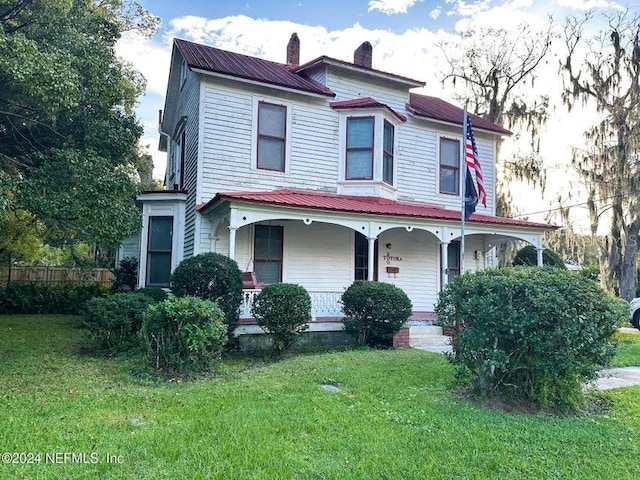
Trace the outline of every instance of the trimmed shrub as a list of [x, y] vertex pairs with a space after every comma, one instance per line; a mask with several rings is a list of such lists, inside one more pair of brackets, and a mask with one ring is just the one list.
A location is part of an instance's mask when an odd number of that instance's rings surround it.
[[232, 326], [236, 324], [239, 316], [239, 307], [242, 301], [242, 275], [236, 262], [223, 255], [209, 252], [197, 255], [182, 261], [176, 268], [171, 276], [171, 289], [177, 297], [192, 296], [212, 301], [218, 304], [224, 313], [226, 325]]
[[391, 346], [393, 337], [410, 317], [412, 313], [412, 305], [410, 300], [403, 290], [389, 283], [366, 281], [356, 281], [342, 294], [341, 301], [345, 317], [344, 322], [346, 332], [356, 337], [359, 344], [374, 346]]
[[90, 332], [93, 339], [97, 344], [99, 349], [112, 352], [117, 351], [122, 351], [137, 347], [141, 345], [139, 334], [142, 326], [143, 316], [149, 305], [156, 303], [152, 298], [146, 295], [135, 293], [117, 293], [104, 298], [93, 298], [86, 303], [83, 324]]
[[266, 286], [255, 299], [251, 311], [259, 326], [272, 335], [274, 346], [274, 350], [278, 355], [290, 347], [298, 338], [301, 332], [308, 328], [307, 324], [311, 319], [311, 299], [306, 289], [299, 285], [293, 284], [279, 283]]
[[[537, 266], [537, 249], [532, 245], [528, 245], [517, 251], [513, 262], [513, 266]], [[560, 255], [556, 252], [546, 247], [543, 251], [543, 266], [555, 267], [563, 269], [567, 269], [566, 268]]]
[[111, 292], [109, 288], [98, 284], [74, 285], [61, 285], [55, 286], [27, 284], [11, 284], [4, 288], [0, 288], [0, 314], [69, 314], [78, 315], [83, 313], [84, 305], [89, 299], [106, 295]]
[[137, 286], [138, 276], [138, 259], [134, 257], [125, 257], [120, 260], [119, 268], [113, 269], [114, 279], [112, 285], [113, 292], [129, 292], [135, 290]]
[[167, 299], [169, 295], [166, 291], [160, 288], [150, 287], [143, 288], [137, 289], [133, 293], [145, 295], [149, 297], [157, 303], [161, 302]]
[[227, 341], [227, 331], [222, 310], [213, 302], [193, 297], [170, 297], [166, 300], [150, 306], [144, 316], [142, 331], [149, 355], [155, 368], [164, 370], [168, 372], [183, 373], [207, 371], [216, 366], [220, 359], [222, 350]]
[[583, 399], [582, 387], [585, 381], [595, 378], [597, 369], [605, 365], [615, 353], [615, 347], [611, 340], [620, 317], [628, 317], [628, 308], [624, 303], [606, 293], [593, 281], [565, 270], [547, 267], [525, 267], [514, 269], [488, 269], [459, 276], [441, 292], [435, 311], [442, 324], [452, 328], [453, 354], [451, 358], [459, 378], [468, 380], [476, 392], [482, 395], [497, 394], [504, 397], [515, 397], [559, 410], [571, 409], [579, 406]]

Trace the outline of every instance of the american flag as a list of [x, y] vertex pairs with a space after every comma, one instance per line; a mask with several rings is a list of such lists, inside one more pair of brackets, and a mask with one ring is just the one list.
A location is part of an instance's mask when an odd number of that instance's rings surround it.
[[474, 169], [475, 173], [478, 190], [478, 200], [486, 208], [486, 200], [487, 196], [483, 181], [483, 177], [480, 163], [477, 149], [472, 129], [471, 121], [469, 115], [467, 115], [466, 133], [465, 150], [466, 164], [469, 169]]

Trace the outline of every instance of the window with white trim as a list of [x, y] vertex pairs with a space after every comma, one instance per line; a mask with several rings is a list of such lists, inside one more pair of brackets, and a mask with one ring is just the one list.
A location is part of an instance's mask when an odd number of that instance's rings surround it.
[[285, 171], [286, 153], [286, 142], [287, 106], [280, 105], [259, 101], [258, 106], [257, 147], [257, 168], [262, 169], [283, 172]]

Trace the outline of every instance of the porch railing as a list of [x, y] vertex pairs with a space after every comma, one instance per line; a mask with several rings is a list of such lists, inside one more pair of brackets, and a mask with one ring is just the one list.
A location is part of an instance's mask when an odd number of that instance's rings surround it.
[[[312, 321], [319, 317], [343, 317], [341, 309], [340, 299], [343, 291], [308, 291], [311, 298], [311, 309]], [[240, 319], [253, 318], [250, 311], [255, 297], [262, 291], [258, 289], [247, 289], [243, 291], [243, 301], [240, 307]]]

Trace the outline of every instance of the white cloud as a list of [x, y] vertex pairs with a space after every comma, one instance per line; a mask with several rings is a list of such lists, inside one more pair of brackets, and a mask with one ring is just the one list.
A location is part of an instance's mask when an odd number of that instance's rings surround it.
[[116, 52], [118, 56], [133, 64], [138, 71], [142, 73], [147, 81], [147, 92], [158, 93], [156, 94], [165, 95], [168, 77], [169, 65], [171, 53], [171, 43], [166, 43], [158, 44], [152, 40], [131, 32], [124, 33], [116, 45]]
[[619, 10], [625, 9], [619, 3], [611, 1], [603, 0], [556, 0], [557, 4], [562, 7], [578, 10], [589, 10], [597, 8], [613, 8]]
[[388, 15], [403, 13], [407, 13], [408, 8], [412, 7], [416, 2], [418, 0], [370, 0], [368, 6], [368, 11], [379, 11]]
[[442, 8], [439, 6], [434, 9], [429, 13], [429, 17], [433, 19], [433, 20], [437, 20], [440, 16], [442, 12]]
[[[217, 19], [191, 16], [178, 17], [169, 22], [165, 36], [154, 41], [144, 39], [124, 37], [118, 45], [119, 53], [141, 69], [149, 81], [149, 91], [164, 95], [168, 73], [172, 38], [177, 37], [202, 43], [219, 48], [284, 63], [287, 43], [291, 34], [296, 31], [301, 41], [301, 64], [323, 55], [352, 62], [354, 50], [365, 40], [373, 44], [373, 68], [427, 82], [423, 92], [449, 101], [453, 99], [450, 86], [443, 87], [440, 81], [445, 64], [437, 43], [452, 38], [452, 34], [442, 31], [432, 31], [425, 28], [412, 29], [398, 34], [388, 30], [369, 30], [357, 24], [344, 29], [328, 31], [324, 26], [303, 25], [287, 21], [271, 21], [239, 15]], [[478, 10], [473, 10], [471, 2], [452, 0], [450, 4], [467, 13], [475, 11], [474, 24], [514, 28], [521, 22], [546, 26], [546, 19], [526, 11], [532, 0], [516, 0], [503, 2], [497, 7], [483, 10], [485, 2], [473, 2]], [[547, 130], [542, 147], [545, 154], [555, 162], [561, 156], [566, 160], [570, 145], [580, 144], [581, 138], [575, 120], [570, 120], [563, 107], [558, 107]], [[164, 107], [159, 100], [154, 108], [146, 108], [149, 118], [145, 118], [145, 136], [140, 143], [149, 145], [155, 167], [153, 177], [162, 178], [166, 162], [166, 154], [157, 151], [157, 109]], [[552, 61], [547, 76], [541, 75], [539, 84], [547, 78], [558, 79], [557, 62]], [[536, 196], [523, 206], [524, 210], [538, 209], [542, 203]], [[464, 29], [467, 18], [458, 22], [457, 28]], [[576, 126], [576, 132], [567, 132], [570, 125]], [[557, 185], [550, 185], [549, 193], [553, 194]], [[549, 83], [559, 87], [556, 81]], [[533, 208], [535, 201], [541, 204]]]

